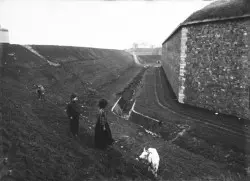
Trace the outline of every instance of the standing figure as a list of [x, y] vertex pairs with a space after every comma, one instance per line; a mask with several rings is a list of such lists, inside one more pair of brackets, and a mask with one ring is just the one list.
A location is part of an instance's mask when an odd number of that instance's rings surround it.
[[100, 149], [104, 149], [108, 146], [113, 144], [114, 140], [112, 137], [111, 131], [107, 120], [107, 113], [105, 109], [106, 108], [108, 103], [107, 100], [103, 99], [102, 98], [99, 102], [99, 112], [97, 116], [97, 122], [95, 128], [95, 146]]
[[80, 105], [78, 103], [78, 97], [77, 95], [73, 93], [70, 98], [70, 102], [67, 106], [66, 111], [67, 114], [69, 119], [70, 119], [70, 131], [75, 138], [77, 138], [79, 133], [79, 124], [80, 110], [81, 112]]
[[38, 87], [37, 92], [39, 101], [40, 100], [42, 100], [43, 99], [44, 101], [45, 97], [45, 90], [43, 86], [41, 85], [36, 86]]

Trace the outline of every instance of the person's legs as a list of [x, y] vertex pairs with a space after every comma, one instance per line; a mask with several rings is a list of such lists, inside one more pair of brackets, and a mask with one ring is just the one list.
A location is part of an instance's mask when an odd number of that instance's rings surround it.
[[72, 133], [74, 137], [77, 137], [79, 133], [79, 119], [77, 118], [73, 118], [72, 121]]
[[41, 99], [44, 100], [45, 100], [45, 96], [44, 93], [41, 93]]
[[73, 136], [75, 135], [74, 132], [74, 119], [70, 119], [70, 131]]
[[39, 90], [37, 90], [38, 98], [40, 101], [41, 97], [41, 91]]
[[69, 126], [68, 129], [69, 127], [68, 132], [69, 137], [72, 137], [72, 127], [71, 118], [69, 121]]

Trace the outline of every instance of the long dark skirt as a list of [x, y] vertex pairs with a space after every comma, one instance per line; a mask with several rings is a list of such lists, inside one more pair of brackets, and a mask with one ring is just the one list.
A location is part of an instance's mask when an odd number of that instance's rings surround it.
[[79, 118], [74, 118], [70, 120], [70, 130], [73, 135], [73, 136], [78, 135], [79, 131]]
[[96, 124], [95, 129], [95, 146], [100, 149], [104, 149], [108, 147], [106, 146], [113, 145], [111, 144], [115, 141], [114, 140], [112, 137], [111, 131], [108, 123], [105, 124], [105, 128], [107, 129], [104, 130], [102, 125], [101, 125], [99, 120]]

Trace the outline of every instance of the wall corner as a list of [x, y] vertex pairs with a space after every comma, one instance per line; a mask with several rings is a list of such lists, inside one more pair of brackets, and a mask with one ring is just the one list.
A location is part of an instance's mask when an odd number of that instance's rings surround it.
[[185, 93], [184, 95], [185, 85], [185, 75], [186, 59], [186, 51], [187, 47], [186, 43], [187, 41], [187, 37], [188, 29], [184, 27], [183, 27], [181, 31], [181, 45], [180, 50], [181, 48], [180, 55], [180, 63], [179, 80], [179, 87], [178, 96], [178, 100], [180, 103], [184, 103]]

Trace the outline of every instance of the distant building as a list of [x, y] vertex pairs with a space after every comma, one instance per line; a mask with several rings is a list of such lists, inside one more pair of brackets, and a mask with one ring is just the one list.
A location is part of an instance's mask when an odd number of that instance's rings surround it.
[[249, 99], [250, 69], [249, 71], [250, 51], [250, 0], [219, 0], [214, 2], [202, 9], [194, 13], [176, 28], [172, 34], [162, 43], [162, 62], [164, 70], [173, 89], [180, 102], [212, 110], [219, 112], [249, 119], [250, 118]]
[[162, 52], [161, 48], [132, 48], [128, 50], [127, 51], [131, 53], [135, 53], [135, 55], [161, 55], [161, 51]]
[[137, 48], [132, 51], [137, 55], [152, 55], [154, 50], [155, 49], [149, 48]]
[[0, 67], [2, 67], [3, 58], [5, 57], [5, 52], [6, 52], [5, 50], [7, 47], [9, 43], [9, 33], [7, 29], [1, 28], [1, 25], [0, 27]]
[[0, 43], [9, 43], [9, 31], [7, 29], [1, 28], [1, 25], [0, 28]]

